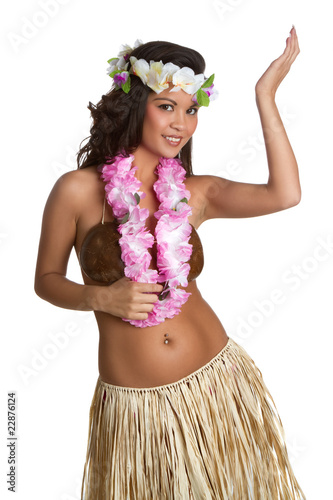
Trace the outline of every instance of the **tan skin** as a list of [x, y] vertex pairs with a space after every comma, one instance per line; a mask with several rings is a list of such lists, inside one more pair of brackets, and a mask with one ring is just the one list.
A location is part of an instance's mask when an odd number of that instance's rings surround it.
[[[62, 308], [94, 311], [100, 333], [99, 352], [99, 372], [102, 380], [115, 385], [137, 387], [152, 387], [177, 381], [209, 362], [227, 343], [228, 336], [220, 320], [202, 297], [195, 281], [190, 282], [186, 290], [191, 293], [180, 314], [154, 327], [136, 328], [120, 318], [145, 319], [158, 299], [156, 293], [162, 290], [162, 285], [137, 283], [124, 278], [108, 286], [102, 286], [82, 273], [84, 284], [75, 283], [66, 278], [68, 260], [73, 246], [77, 254], [89, 229], [101, 221], [105, 185], [95, 167], [65, 173], [55, 184], [45, 205], [35, 279], [35, 291], [42, 298]], [[210, 175], [192, 176], [186, 179], [186, 187], [191, 193], [192, 214], [188, 221], [197, 229], [207, 219], [226, 217], [252, 217], [284, 210], [299, 203], [301, 195], [297, 164], [275, 103], [275, 95], [278, 87], [288, 72], [299, 51], [296, 31], [292, 29], [283, 54], [272, 63], [256, 84], [256, 100], [265, 139], [269, 172], [268, 184], [241, 183]], [[157, 210], [158, 202], [152, 187], [156, 179], [154, 172], [159, 156], [174, 157], [195, 131], [198, 115], [191, 96], [182, 91], [172, 93], [168, 89], [159, 94], [151, 92], [148, 98], [141, 143], [134, 155], [134, 164], [139, 168], [135, 175], [142, 183], [141, 190], [147, 194], [140, 202], [140, 207], [149, 209], [148, 228], [153, 232], [156, 222], [153, 213]], [[113, 220], [111, 208], [106, 204], [105, 221]], [[172, 145], [166, 137], [181, 137], [179, 144]], [[153, 248], [151, 267], [156, 269], [155, 252]]]

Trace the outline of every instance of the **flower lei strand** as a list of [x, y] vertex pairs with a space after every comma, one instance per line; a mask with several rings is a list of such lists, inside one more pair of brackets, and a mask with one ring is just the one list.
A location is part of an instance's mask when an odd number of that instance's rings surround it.
[[[192, 69], [188, 67], [181, 68], [173, 63], [166, 63], [151, 61], [149, 63], [144, 59], [138, 59], [130, 55], [134, 49], [127, 45], [122, 45], [117, 58], [112, 58], [108, 60], [109, 65], [107, 69], [107, 73], [113, 80], [117, 89], [121, 88], [125, 93], [129, 92], [131, 84], [130, 73], [138, 76], [144, 84], [148, 86], [158, 94], [169, 87], [170, 83], [175, 86], [169, 92], [176, 92], [182, 90], [189, 94], [193, 94], [192, 100], [200, 106], [208, 106], [211, 100], [215, 100], [219, 93], [215, 90], [213, 82], [215, 76], [213, 73], [207, 80], [202, 73], [196, 75]], [[136, 40], [134, 47], [135, 49], [144, 43], [140, 40]]]
[[[139, 191], [141, 183], [135, 176], [136, 167], [132, 167], [134, 156], [116, 155], [112, 164], [105, 164], [102, 169], [102, 178], [106, 183], [105, 188], [107, 201], [112, 208], [115, 217], [119, 223], [118, 230], [121, 235], [119, 242], [121, 249], [121, 257], [125, 265], [124, 275], [134, 281], [146, 283], [164, 283], [164, 287], [152, 312], [148, 313], [148, 320], [136, 320], [122, 319], [137, 327], [157, 326], [167, 318], [172, 318], [179, 313], [182, 306], [191, 294], [177, 288], [178, 284], [185, 287], [189, 284], [187, 279], [190, 268], [188, 261], [192, 253], [192, 245], [188, 243], [191, 233], [191, 226], [188, 222], [188, 218], [192, 211], [188, 203], [190, 192], [185, 188], [184, 181], [186, 173], [179, 160], [172, 158], [161, 158], [155, 172], [159, 176], [153, 187], [160, 203], [158, 211], [154, 213], [157, 220], [155, 230], [155, 239], [145, 225], [150, 210], [139, 207], [139, 201], [145, 197], [145, 193]], [[157, 266], [159, 273], [155, 270], [149, 268], [151, 256], [148, 251], [153, 245], [156, 238], [157, 248]]]

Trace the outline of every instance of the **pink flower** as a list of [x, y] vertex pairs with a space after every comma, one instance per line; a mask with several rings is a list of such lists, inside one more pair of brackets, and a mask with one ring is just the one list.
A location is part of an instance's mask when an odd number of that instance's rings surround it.
[[137, 168], [132, 166], [134, 157], [120, 154], [113, 159], [113, 163], [104, 165], [102, 169], [102, 177], [107, 183], [105, 188], [108, 200], [118, 221], [126, 220], [117, 227], [121, 237], [119, 241], [122, 259], [125, 265], [125, 275], [134, 281], [168, 283], [168, 292], [163, 299], [154, 304], [154, 308], [145, 321], [125, 320], [138, 327], [154, 326], [169, 318], [173, 317], [180, 312], [180, 308], [186, 301], [190, 295], [183, 290], [177, 288], [178, 285], [187, 286], [187, 278], [190, 267], [187, 262], [192, 254], [192, 246], [188, 242], [191, 232], [191, 227], [187, 220], [192, 211], [187, 202], [190, 197], [190, 193], [185, 187], [184, 181], [186, 173], [181, 164], [180, 160], [172, 158], [161, 158], [156, 171], [159, 177], [153, 186], [160, 204], [159, 208], [154, 214], [157, 220], [155, 231], [157, 246], [157, 265], [159, 272], [149, 268], [151, 261], [151, 256], [148, 250], [154, 243], [154, 236], [146, 229], [146, 221], [149, 215], [149, 210], [140, 208], [138, 201], [146, 195], [138, 190], [142, 183], [134, 176]]
[[120, 73], [116, 73], [113, 78], [116, 85], [117, 85], [120, 87], [128, 80], [129, 74], [127, 71], [124, 71]]

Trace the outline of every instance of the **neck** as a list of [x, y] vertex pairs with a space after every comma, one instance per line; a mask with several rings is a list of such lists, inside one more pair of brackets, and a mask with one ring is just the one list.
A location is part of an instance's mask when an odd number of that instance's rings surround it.
[[159, 163], [160, 156], [158, 156], [152, 152], [143, 149], [139, 147], [133, 154], [134, 158], [133, 165], [137, 167], [136, 176], [137, 179], [144, 183], [145, 182], [156, 181], [156, 174], [154, 174], [156, 168]]

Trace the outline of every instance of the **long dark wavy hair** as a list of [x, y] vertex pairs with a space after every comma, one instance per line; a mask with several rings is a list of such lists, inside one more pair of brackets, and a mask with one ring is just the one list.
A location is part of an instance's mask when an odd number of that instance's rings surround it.
[[[152, 90], [141, 82], [139, 77], [131, 74], [131, 87], [128, 95], [121, 89], [115, 89], [114, 84], [108, 93], [102, 96], [101, 100], [95, 105], [89, 102], [88, 109], [90, 110], [93, 123], [90, 129], [90, 135], [80, 143], [80, 148], [77, 154], [77, 162], [78, 168], [84, 168], [109, 162], [108, 157], [113, 157], [121, 151], [131, 155], [139, 145], [142, 139], [143, 124], [148, 96]], [[181, 67], [189, 67], [197, 74], [205, 72], [205, 60], [198, 51], [176, 44], [163, 41], [153, 41], [144, 44], [133, 50], [131, 55], [139, 59], [145, 59], [148, 63], [152, 60], [161, 61], [165, 64], [171, 62]], [[180, 151], [180, 158], [188, 176], [192, 175], [192, 137]], [[85, 140], [89, 140], [83, 147], [82, 144]]]

